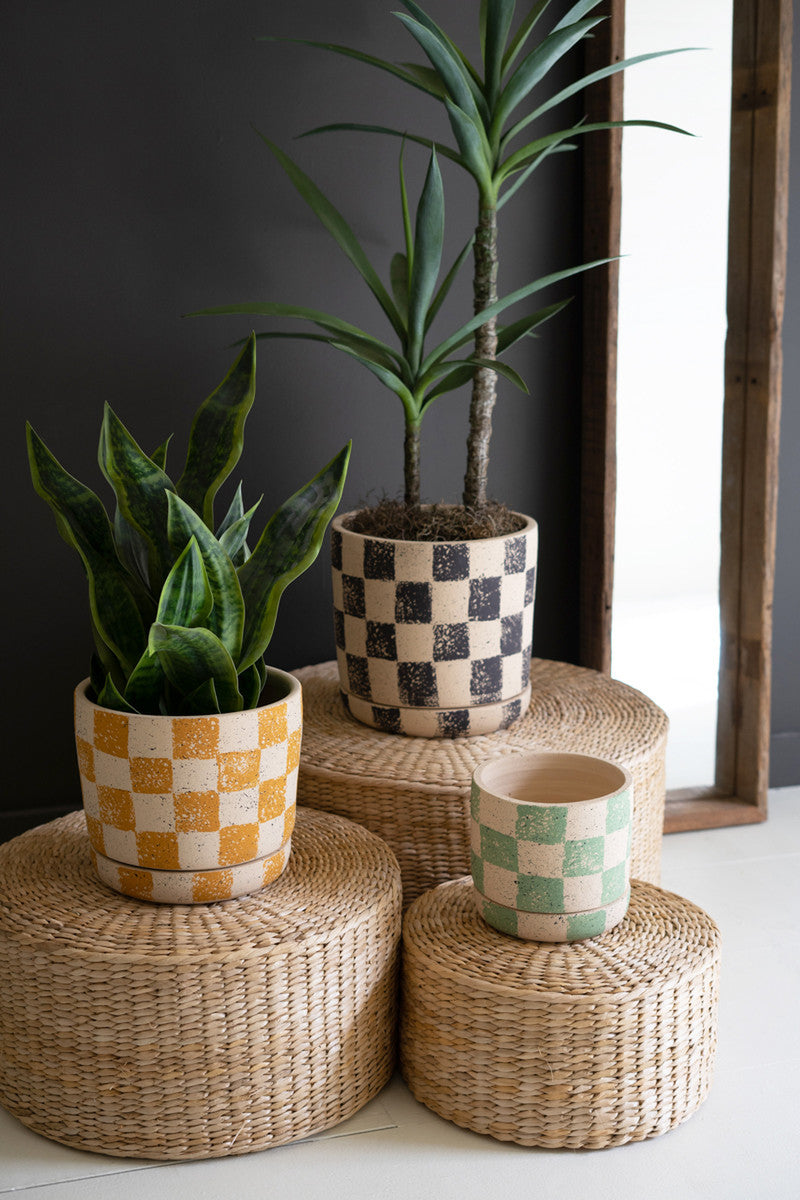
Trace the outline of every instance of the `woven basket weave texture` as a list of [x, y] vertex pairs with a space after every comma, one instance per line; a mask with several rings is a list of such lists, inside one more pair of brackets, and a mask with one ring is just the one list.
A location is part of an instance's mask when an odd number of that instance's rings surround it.
[[195, 906], [166, 906], [128, 899], [103, 887], [93, 872], [83, 814], [76, 813], [31, 831], [0, 847], [0, 1103], [32, 1130], [68, 1145], [114, 1155], [166, 1159], [193, 1159], [245, 1153], [287, 1143], [338, 1124], [373, 1098], [388, 1080], [393, 1069], [401, 898], [399, 867], [385, 844], [361, 827], [336, 817], [307, 810], [299, 814], [290, 863], [283, 876], [262, 892], [227, 902]]
[[366, 727], [347, 715], [340, 698], [336, 663], [330, 662], [294, 671], [304, 687], [304, 734], [297, 803], [348, 817], [378, 834], [391, 846], [400, 864], [406, 906], [428, 889], [469, 872], [469, 798], [472, 773], [485, 760], [505, 754], [536, 751], [572, 751], [618, 761], [632, 773], [634, 804], [631, 874], [653, 884], [659, 884], [665, 796], [665, 760], [668, 725], [667, 715], [642, 693], [592, 670], [546, 660], [532, 661], [532, 696], [529, 710], [507, 730], [467, 739], [428, 739], [385, 734]]
[[419, 898], [406, 913], [403, 943], [403, 993], [401, 1009], [401, 1069], [414, 1096], [439, 1115], [473, 1131], [527, 1146], [600, 1149], [663, 1134], [688, 1118], [705, 1099], [710, 1086], [716, 1047], [720, 934], [710, 917], [685, 899], [634, 880], [628, 916], [615, 929], [597, 939], [561, 945], [520, 941], [493, 931], [478, 915], [469, 878], [447, 883]]

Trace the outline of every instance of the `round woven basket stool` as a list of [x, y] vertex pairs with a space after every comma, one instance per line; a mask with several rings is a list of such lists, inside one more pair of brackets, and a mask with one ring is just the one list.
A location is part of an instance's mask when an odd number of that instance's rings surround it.
[[577, 752], [617, 761], [632, 773], [634, 804], [631, 875], [659, 884], [665, 797], [665, 760], [668, 725], [667, 715], [643, 694], [594, 670], [543, 660], [532, 661], [532, 696], [528, 711], [507, 730], [471, 738], [449, 740], [399, 736], [373, 730], [351, 718], [341, 702], [335, 661], [294, 671], [302, 683], [304, 699], [304, 734], [297, 803], [345, 816], [366, 826], [389, 843], [401, 866], [405, 905], [428, 889], [469, 872], [469, 800], [472, 771], [485, 760], [500, 755], [538, 750]]
[[565, 945], [522, 941], [497, 933], [478, 916], [470, 878], [444, 884], [417, 900], [408, 911], [404, 925], [401, 1018], [401, 1068], [414, 1097], [441, 1116], [471, 1130], [523, 1145], [599, 1149], [664, 1133], [689, 1117], [706, 1097], [710, 1084], [716, 1045], [719, 951], [719, 932], [710, 917], [684, 899], [634, 880], [629, 913], [620, 925], [600, 938]]
[[366, 830], [342, 819], [307, 810], [299, 814], [289, 866], [282, 877], [263, 891], [234, 900], [206, 905], [167, 906], [129, 899], [107, 889], [93, 874], [83, 814], [73, 814], [35, 829], [0, 847], [0, 1104], [34, 1131], [64, 1144], [107, 1154], [162, 1159], [194, 1159], [246, 1153], [289, 1142], [340, 1123], [367, 1103], [387, 1082], [393, 1068], [401, 901], [399, 870], [389, 848]]

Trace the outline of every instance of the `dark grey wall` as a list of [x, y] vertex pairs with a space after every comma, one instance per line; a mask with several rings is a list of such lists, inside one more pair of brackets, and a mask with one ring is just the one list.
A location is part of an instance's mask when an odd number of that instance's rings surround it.
[[[5, 437], [4, 469], [3, 720], [5, 776], [0, 805], [7, 811], [43, 810], [79, 800], [71, 731], [71, 688], [87, 672], [89, 649], [85, 586], [77, 558], [58, 538], [49, 509], [32, 493], [24, 451], [23, 422], [27, 416], [70, 471], [105, 494], [95, 459], [102, 405], [107, 399], [146, 448], [174, 432], [171, 465], [180, 462], [193, 409], [224, 375], [247, 322], [181, 319], [180, 314], [202, 306], [249, 299], [278, 299], [330, 309], [360, 325], [386, 332], [362, 283], [296, 195], [251, 128], [251, 123], [294, 153], [345, 213], [382, 273], [402, 240], [396, 184], [397, 143], [355, 134], [290, 144], [292, 134], [333, 119], [363, 119], [447, 134], [434, 106], [387, 76], [307, 48], [258, 43], [253, 38], [266, 32], [350, 43], [392, 58], [417, 57], [387, 3], [296, 0], [291, 5], [249, 0], [147, 0], [128, 6], [92, 0], [31, 0], [4, 8], [0, 73], [3, 163], [2, 337]], [[514, 360], [531, 385], [531, 399], [505, 385], [496, 418], [491, 486], [497, 496], [538, 518], [541, 528], [541, 581], [537, 605], [535, 653], [574, 660], [577, 646], [579, 299]], [[265, 515], [308, 478], [352, 435], [355, 443], [345, 506], [401, 489], [401, 405], [355, 364], [322, 347], [293, 342], [260, 343], [258, 389], [241, 470], [251, 502], [263, 491]], [[501, 288], [508, 291], [538, 274], [580, 261], [580, 159], [578, 154], [555, 156], [535, 186], [503, 212]], [[284, 596], [270, 658], [278, 666], [295, 667], [333, 656], [325, 556]], [[466, 395], [458, 392], [437, 402], [423, 429], [423, 485], [428, 499], [458, 499], [466, 433]], [[453, 255], [474, 225], [474, 191], [453, 170], [444, 172]], [[472, 5], [459, 0], [430, 0], [436, 16], [473, 50]], [[444, 319], [466, 320], [470, 298], [463, 288]], [[410, 147], [407, 156], [416, 196], [425, 154]]]
[[773, 787], [800, 783], [800, 641], [797, 608], [800, 602], [800, 554], [797, 549], [800, 532], [800, 407], [797, 400], [800, 389], [800, 340], [796, 334], [800, 324], [800, 29], [796, 25], [793, 44], [793, 90], [791, 120], [790, 189], [787, 283], [783, 341], [784, 358], [782, 403], [773, 649], [772, 724], [770, 780]]

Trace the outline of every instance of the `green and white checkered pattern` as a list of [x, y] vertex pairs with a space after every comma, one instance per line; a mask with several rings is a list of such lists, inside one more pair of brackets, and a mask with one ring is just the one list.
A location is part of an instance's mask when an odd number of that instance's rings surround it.
[[610, 905], [624, 896], [629, 885], [632, 801], [630, 788], [598, 801], [546, 805], [515, 801], [487, 794], [473, 781], [471, 799], [471, 859], [473, 880], [478, 891], [510, 909], [547, 913], [575, 913]]

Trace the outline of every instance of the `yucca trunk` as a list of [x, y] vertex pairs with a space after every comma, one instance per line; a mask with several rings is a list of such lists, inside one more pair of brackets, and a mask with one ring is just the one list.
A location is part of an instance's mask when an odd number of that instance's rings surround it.
[[[492, 427], [492, 413], [496, 398], [496, 372], [479, 366], [474, 372], [470, 413], [470, 424], [467, 445], [467, 465], [464, 484], [463, 503], [467, 508], [479, 508], [486, 504], [489, 449]], [[476, 230], [474, 250], [474, 313], [479, 313], [497, 300], [497, 213], [495, 204], [483, 203], [480, 208], [479, 223]], [[497, 344], [496, 319], [493, 318], [477, 330], [475, 338], [475, 356], [482, 359], [495, 360]]]
[[405, 428], [404, 451], [404, 482], [405, 488], [404, 499], [406, 507], [419, 507], [421, 498], [420, 467], [420, 424], [407, 419]]

